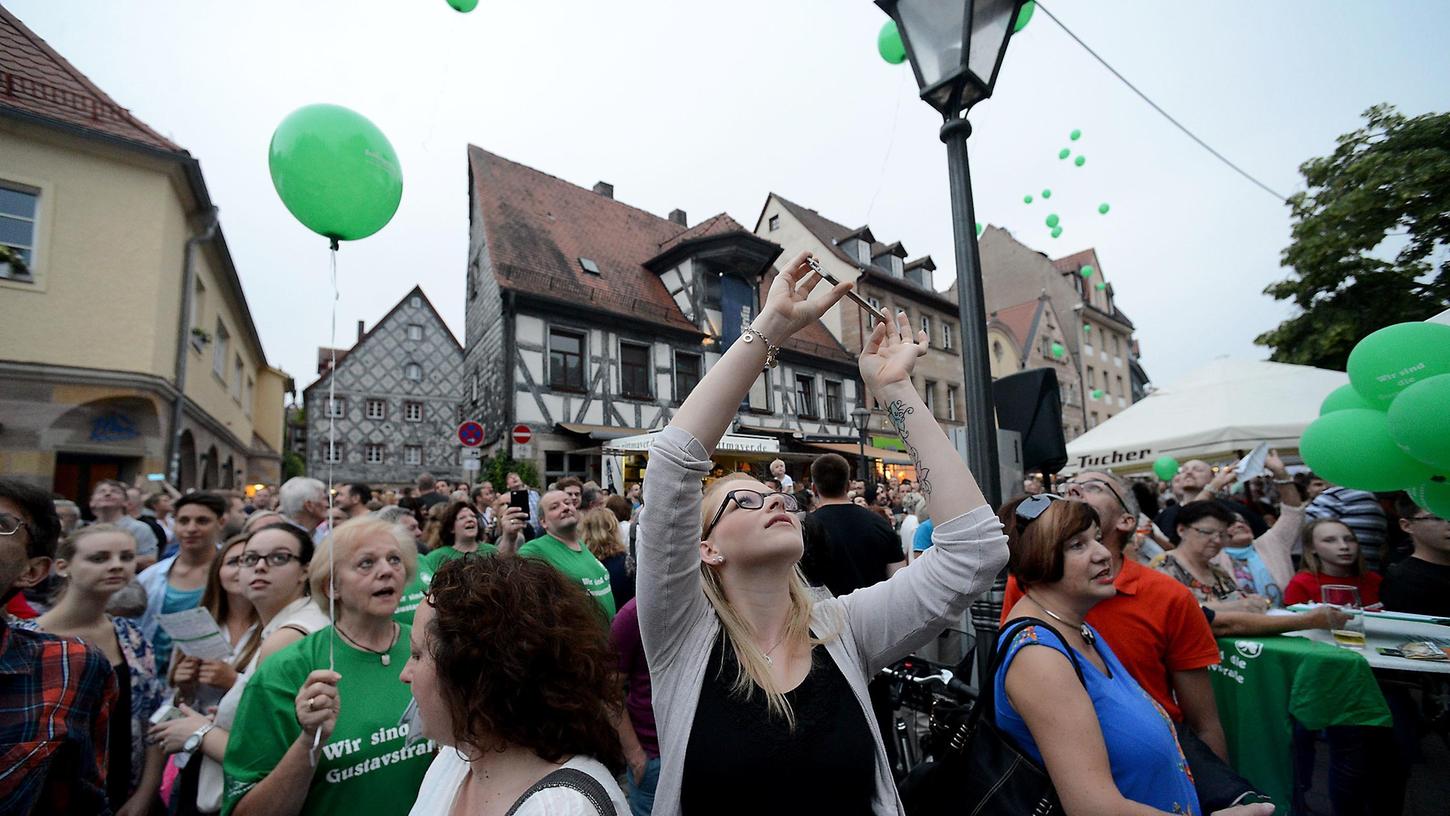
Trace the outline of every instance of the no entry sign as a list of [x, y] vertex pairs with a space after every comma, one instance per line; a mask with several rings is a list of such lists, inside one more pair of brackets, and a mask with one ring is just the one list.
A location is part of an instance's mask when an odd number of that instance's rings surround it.
[[532, 430], [527, 424], [518, 424], [513, 427], [511, 434], [512, 440], [515, 444], [528, 444], [532, 439]]
[[461, 444], [466, 447], [476, 447], [482, 444], [484, 437], [484, 426], [477, 421], [469, 420], [458, 425], [457, 436]]

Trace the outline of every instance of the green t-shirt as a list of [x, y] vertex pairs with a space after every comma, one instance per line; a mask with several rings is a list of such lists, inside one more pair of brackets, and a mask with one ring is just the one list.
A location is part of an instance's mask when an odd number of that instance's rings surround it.
[[548, 562], [567, 577], [580, 581], [586, 590], [603, 608], [608, 618], [612, 619], [616, 610], [608, 571], [587, 548], [583, 547], [576, 551], [563, 542], [547, 534], [523, 544], [518, 551], [518, 556], [537, 558]]
[[[301, 813], [305, 815], [365, 813], [377, 816], [407, 816], [437, 747], [429, 739], [406, 747], [407, 726], [398, 723], [411, 698], [410, 688], [398, 679], [409, 656], [410, 627], [402, 626], [396, 643], [389, 653], [390, 665], [384, 667], [378, 655], [353, 648], [338, 636], [335, 641], [335, 669], [339, 674], [340, 711], [335, 730], [319, 750], [318, 761]], [[254, 672], [243, 693], [229, 739], [223, 765], [225, 777], [222, 815], [229, 816], [242, 796], [272, 771], [301, 732], [295, 710], [295, 699], [306, 677], [314, 670], [327, 667], [332, 627], [325, 628], [275, 653]]]
[[[467, 554], [446, 546], [421, 556], [418, 561], [418, 572], [414, 579], [404, 588], [399, 605], [393, 617], [395, 621], [411, 626], [415, 610], [425, 597], [433, 576], [444, 563]], [[495, 555], [498, 551], [496, 545], [480, 542], [477, 551], [478, 555]]]

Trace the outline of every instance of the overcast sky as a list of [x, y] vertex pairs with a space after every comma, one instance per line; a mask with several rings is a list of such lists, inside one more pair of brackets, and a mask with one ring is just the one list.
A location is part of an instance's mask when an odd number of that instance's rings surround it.
[[[296, 224], [272, 190], [265, 157], [271, 132], [289, 111], [314, 101], [344, 104], [368, 116], [391, 138], [406, 177], [402, 205], [389, 227], [340, 253], [339, 342], [347, 346], [359, 318], [372, 325], [417, 282], [461, 338], [467, 233], [466, 145], [471, 143], [585, 187], [606, 179], [620, 200], [661, 215], [683, 207], [693, 223], [724, 210], [750, 228], [770, 190], [851, 226], [869, 222], [877, 238], [935, 258], [939, 289], [955, 275], [946, 170], [937, 114], [917, 98], [908, 66], [889, 66], [876, 55], [875, 37], [885, 15], [863, 0], [738, 0], [716, 3], [659, 0], [483, 2], [463, 16], [439, 0], [151, 0], [7, 0], [7, 6], [125, 108], [199, 157], [270, 361], [296, 377], [299, 389], [315, 379], [315, 348], [328, 343], [330, 290], [325, 241]], [[994, 97], [974, 109], [971, 159], [978, 218], [1055, 257], [1095, 246], [1121, 307], [1135, 322], [1147, 372], [1160, 386], [1214, 357], [1265, 358], [1251, 340], [1291, 312], [1260, 291], [1285, 273], [1278, 260], [1289, 237], [1289, 210], [1215, 160], [1154, 113], [1039, 12], [1009, 48]], [[1055, 13], [1139, 87], [1211, 144], [1283, 194], [1303, 188], [1296, 166], [1333, 149], [1335, 136], [1357, 127], [1364, 108], [1389, 101], [1408, 114], [1450, 110], [1450, 4], [1439, 0], [1165, 3], [1160, 0], [1049, 0]], [[1048, 211], [1060, 214], [1065, 232], [1054, 241], [1042, 223]], [[1046, 186], [1054, 191], [1050, 209], [1021, 202]], [[1088, 157], [1082, 169], [1055, 157], [1065, 145]]]

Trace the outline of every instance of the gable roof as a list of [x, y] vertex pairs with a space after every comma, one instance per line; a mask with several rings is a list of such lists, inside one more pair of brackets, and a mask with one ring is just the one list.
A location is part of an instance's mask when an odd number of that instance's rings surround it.
[[[465, 352], [463, 347], [419, 285], [416, 285], [402, 298], [378, 321], [360, 337], [354, 345], [347, 349], [337, 348], [336, 366], [340, 367], [344, 364], [347, 357], [360, 348], [382, 327], [386, 325], [414, 295], [421, 297], [424, 306], [443, 329], [461, 356]], [[323, 383], [335, 369], [331, 367], [318, 376], [316, 380], [304, 389], [304, 395]], [[319, 367], [328, 358], [332, 349], [325, 347], [318, 347]]]
[[[940, 308], [956, 311], [957, 302], [933, 288], [924, 288], [870, 264], [863, 264], [857, 259], [847, 254], [839, 245], [849, 238], [869, 236], [869, 229], [863, 226], [854, 230], [823, 216], [816, 211], [797, 204], [775, 193], [770, 193], [768, 197], [773, 197], [840, 260], [861, 271], [867, 281], [924, 300], [932, 301]], [[871, 245], [871, 257], [876, 258], [889, 250], [887, 245], [873, 241]], [[907, 265], [915, 267], [917, 263], [913, 262]], [[891, 247], [901, 246], [898, 242]], [[928, 268], [935, 269], [934, 263]]]
[[143, 123], [111, 98], [4, 7], [0, 5], [0, 53], [5, 57], [0, 69], [0, 107], [168, 152], [186, 154], [182, 148]]
[[[1102, 276], [1102, 265], [1093, 247], [1051, 261], [1052, 266], [1060, 272], [1076, 276], [1084, 265], [1093, 265], [1098, 275]], [[1122, 323], [1131, 330], [1135, 327], [1126, 314], [1118, 307], [1115, 299], [1109, 298], [1112, 310], [1104, 310], [1092, 303], [1087, 290], [1087, 284], [1077, 277], [1074, 283], [1087, 309], [1106, 318]]]
[[997, 320], [1012, 336], [1020, 348], [1025, 349], [1029, 348], [1039, 320], [1039, 316], [1044, 307], [1044, 300], [1039, 298], [996, 311], [989, 316]]

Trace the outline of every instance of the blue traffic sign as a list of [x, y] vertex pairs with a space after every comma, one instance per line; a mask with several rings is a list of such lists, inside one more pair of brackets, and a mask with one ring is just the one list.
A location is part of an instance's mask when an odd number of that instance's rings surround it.
[[469, 420], [458, 425], [457, 436], [461, 444], [466, 447], [479, 447], [484, 441], [484, 426], [477, 421]]

